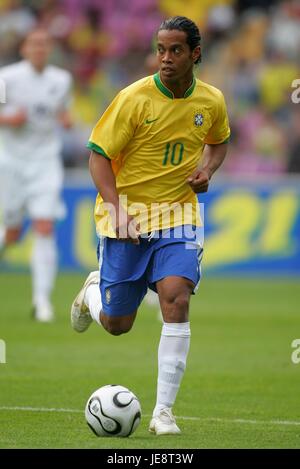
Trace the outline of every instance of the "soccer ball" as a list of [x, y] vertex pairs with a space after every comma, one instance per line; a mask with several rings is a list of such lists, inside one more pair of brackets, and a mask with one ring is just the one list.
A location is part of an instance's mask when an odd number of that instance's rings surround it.
[[133, 433], [139, 425], [141, 418], [141, 407], [138, 399], [130, 390], [123, 386], [119, 385], [106, 385], [96, 390], [90, 397], [87, 402], [85, 409], [85, 415], [87, 423], [93, 432], [98, 436], [110, 436], [127, 437]]

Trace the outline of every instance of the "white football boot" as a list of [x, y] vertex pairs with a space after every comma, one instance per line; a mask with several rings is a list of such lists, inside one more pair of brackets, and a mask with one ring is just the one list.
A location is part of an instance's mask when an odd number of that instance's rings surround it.
[[176, 424], [175, 417], [174, 417], [170, 408], [163, 408], [156, 416], [152, 417], [149, 427], [149, 432], [157, 435], [161, 435], [180, 434], [181, 432], [179, 428]]
[[93, 320], [90, 314], [89, 310], [84, 301], [85, 294], [88, 287], [92, 284], [99, 284], [100, 278], [99, 271], [94, 271], [89, 274], [82, 288], [72, 304], [71, 311], [71, 323], [74, 330], [78, 332], [84, 332], [89, 327]]

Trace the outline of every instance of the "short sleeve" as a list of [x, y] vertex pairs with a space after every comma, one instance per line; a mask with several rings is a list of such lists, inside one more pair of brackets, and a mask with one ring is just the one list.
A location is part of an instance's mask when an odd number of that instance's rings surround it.
[[219, 90], [219, 94], [217, 98], [216, 111], [216, 115], [212, 125], [209, 130], [208, 134], [206, 135], [205, 142], [207, 144], [218, 144], [225, 143], [229, 139], [230, 135], [230, 130], [226, 106], [223, 94]]
[[137, 117], [134, 111], [134, 107], [133, 100], [121, 91], [115, 98], [106, 110], [92, 131], [87, 147], [90, 149], [95, 151], [110, 159], [115, 159], [126, 146], [133, 136], [137, 125]]

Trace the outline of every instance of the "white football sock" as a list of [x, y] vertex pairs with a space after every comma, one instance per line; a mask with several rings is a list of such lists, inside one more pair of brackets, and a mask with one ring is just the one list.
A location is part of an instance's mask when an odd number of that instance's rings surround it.
[[100, 318], [100, 313], [102, 308], [102, 304], [100, 291], [99, 284], [90, 284], [85, 293], [84, 300], [84, 302], [89, 309], [91, 315], [93, 319], [94, 320], [100, 325], [101, 325]]
[[161, 410], [166, 407], [172, 407], [175, 402], [176, 397], [185, 369], [190, 342], [190, 325], [189, 321], [184, 323], [164, 323], [162, 329], [161, 338], [158, 351], [158, 370], [157, 393], [157, 398], [156, 405], [153, 412], [154, 417]]
[[57, 271], [57, 249], [55, 239], [53, 235], [45, 236], [35, 233], [34, 237], [34, 241], [31, 266], [32, 270], [33, 294], [33, 304], [36, 305], [40, 302], [50, 301], [50, 297], [54, 284]]

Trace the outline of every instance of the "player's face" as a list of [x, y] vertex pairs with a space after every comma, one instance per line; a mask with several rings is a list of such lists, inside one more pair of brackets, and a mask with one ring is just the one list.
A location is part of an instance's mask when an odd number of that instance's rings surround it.
[[22, 54], [26, 60], [28, 60], [35, 68], [39, 69], [43, 69], [46, 64], [47, 64], [49, 55], [51, 51], [51, 41], [49, 36], [46, 31], [40, 30], [32, 33], [28, 36], [23, 46], [22, 50]]
[[200, 56], [200, 46], [191, 51], [190, 47], [186, 41], [187, 37], [185, 31], [175, 30], [162, 30], [158, 32], [157, 41], [157, 53], [160, 69], [161, 78], [166, 82], [175, 82], [191, 74], [192, 72], [195, 60]]

